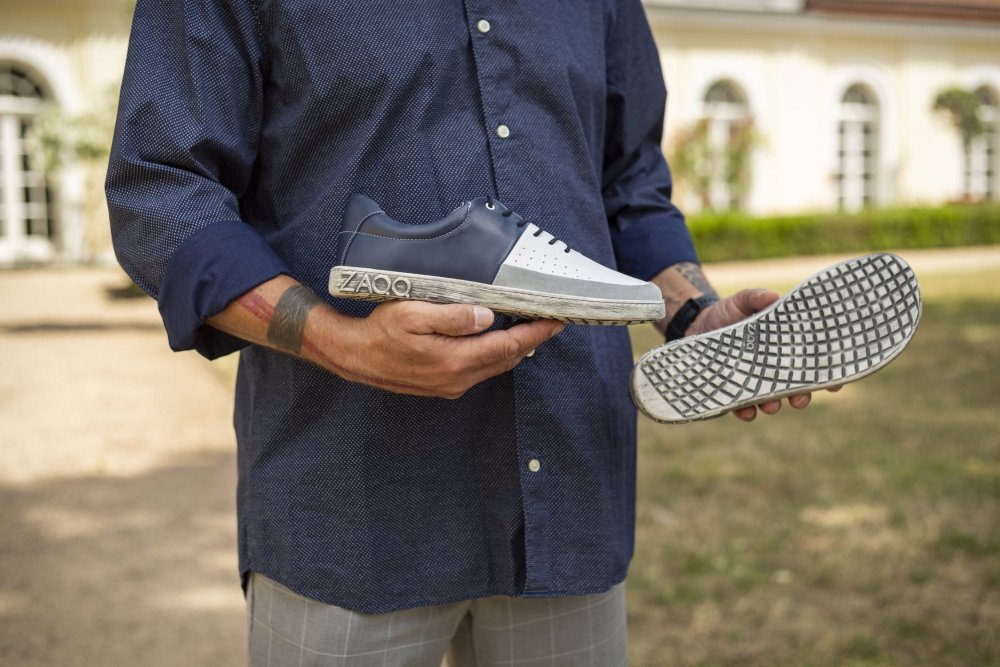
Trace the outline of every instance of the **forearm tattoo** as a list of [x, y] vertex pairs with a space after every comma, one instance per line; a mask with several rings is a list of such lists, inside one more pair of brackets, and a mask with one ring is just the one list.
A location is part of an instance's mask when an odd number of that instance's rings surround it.
[[284, 292], [275, 306], [268, 328], [267, 335], [268, 341], [280, 349], [299, 354], [302, 348], [305, 327], [309, 313], [322, 302], [312, 291], [302, 285], [296, 285], [289, 288]]
[[716, 291], [708, 281], [699, 265], [691, 262], [681, 262], [674, 266], [685, 280], [705, 295], [719, 297]]

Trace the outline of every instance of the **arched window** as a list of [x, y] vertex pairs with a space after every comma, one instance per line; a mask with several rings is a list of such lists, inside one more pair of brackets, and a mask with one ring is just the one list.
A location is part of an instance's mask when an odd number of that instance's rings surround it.
[[840, 208], [853, 211], [875, 203], [878, 184], [879, 106], [875, 95], [865, 86], [856, 84], [849, 87], [842, 98], [839, 112], [838, 133], [838, 201]]
[[983, 134], [975, 138], [970, 145], [966, 165], [967, 170], [966, 179], [968, 190], [967, 194], [970, 199], [992, 201], [997, 199], [998, 179], [998, 139], [1000, 139], [1000, 104], [996, 93], [986, 86], [976, 90], [980, 103], [980, 117], [983, 123]]
[[40, 156], [30, 145], [28, 138], [32, 125], [42, 109], [46, 96], [43, 86], [24, 69], [12, 63], [0, 63], [0, 248], [2, 256], [37, 259], [44, 258], [51, 253], [56, 228], [52, 191]]
[[751, 149], [751, 116], [745, 95], [735, 83], [727, 80], [720, 80], [711, 85], [704, 98], [704, 117], [707, 123], [708, 140], [711, 154], [715, 157], [709, 190], [709, 203], [714, 210], [726, 210], [743, 208], [743, 200], [749, 185], [749, 166], [746, 155]]

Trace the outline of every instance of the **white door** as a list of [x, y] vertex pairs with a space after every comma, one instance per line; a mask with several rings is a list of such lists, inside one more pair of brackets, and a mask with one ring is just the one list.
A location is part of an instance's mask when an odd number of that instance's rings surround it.
[[0, 64], [0, 264], [47, 261], [54, 258], [57, 230], [53, 193], [39, 153], [30, 140], [30, 132], [35, 119], [42, 110], [45, 98], [43, 89], [27, 72], [13, 65]]
[[864, 207], [877, 203], [877, 179], [879, 160], [878, 151], [879, 135], [879, 108], [873, 95], [860, 85], [852, 85], [842, 99], [838, 132], [838, 200], [841, 210], [856, 211]]

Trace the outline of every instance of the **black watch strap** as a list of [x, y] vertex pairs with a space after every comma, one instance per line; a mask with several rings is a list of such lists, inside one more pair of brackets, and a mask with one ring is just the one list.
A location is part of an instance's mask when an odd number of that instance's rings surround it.
[[685, 302], [675, 314], [668, 324], [666, 331], [666, 341], [668, 342], [679, 339], [685, 336], [685, 332], [697, 316], [707, 307], [719, 301], [719, 297], [712, 295], [703, 295], [703, 296], [692, 298]]

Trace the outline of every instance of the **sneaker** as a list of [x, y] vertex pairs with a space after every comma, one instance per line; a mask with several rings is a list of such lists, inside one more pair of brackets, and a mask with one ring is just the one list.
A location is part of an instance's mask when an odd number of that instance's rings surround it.
[[496, 201], [480, 198], [466, 202], [442, 219], [426, 224], [404, 224], [391, 219], [374, 201], [361, 195], [350, 197], [339, 242], [338, 263], [330, 272], [329, 292], [337, 297], [378, 301], [408, 299], [441, 303], [479, 304], [501, 313], [529, 319], [552, 319], [576, 323], [618, 325], [661, 320], [665, 315], [662, 294], [655, 285], [618, 273], [569, 248], [565, 244]]
[[837, 264], [811, 277], [768, 308], [740, 322], [721, 329], [676, 340], [653, 350], [641, 357], [632, 375], [631, 390], [636, 407], [658, 422], [677, 423], [712, 418], [738, 408], [856, 381], [883, 368], [902, 352], [914, 334], [921, 316], [921, 297], [915, 274], [902, 259], [890, 254], [872, 254]]

